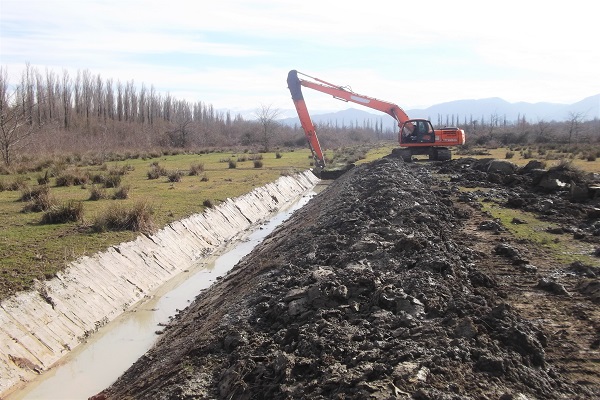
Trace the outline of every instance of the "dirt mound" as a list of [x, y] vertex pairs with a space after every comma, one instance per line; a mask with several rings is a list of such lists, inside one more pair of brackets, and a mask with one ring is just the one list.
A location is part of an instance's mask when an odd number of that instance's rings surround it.
[[[354, 168], [300, 210], [216, 285], [201, 294], [193, 304], [174, 319], [156, 347], [132, 366], [118, 381], [96, 398], [144, 398], [169, 399], [214, 398], [256, 399], [301, 398], [372, 398], [457, 399], [461, 398], [534, 399], [589, 398], [597, 388], [578, 385], [562, 376], [556, 365], [547, 361], [548, 334], [541, 324], [527, 321], [506, 300], [507, 295], [497, 278], [478, 266], [486, 256], [461, 240], [460, 231], [471, 217], [469, 207], [455, 207], [456, 190], [439, 183], [423, 166], [404, 164], [401, 160], [385, 159]], [[454, 162], [449, 174], [461, 170], [475, 181], [486, 184], [489, 173]]]

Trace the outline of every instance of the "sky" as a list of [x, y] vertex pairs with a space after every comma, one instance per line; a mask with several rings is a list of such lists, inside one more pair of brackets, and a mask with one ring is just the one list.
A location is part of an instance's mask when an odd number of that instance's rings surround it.
[[[74, 77], [78, 71], [88, 70], [94, 75], [123, 82], [133, 81], [179, 99], [209, 103], [218, 109], [246, 112], [267, 106], [285, 112], [294, 108], [286, 81], [288, 71], [293, 69], [338, 85], [349, 86], [357, 93], [392, 102], [405, 109], [422, 108], [447, 101], [499, 97], [510, 102], [548, 102], [569, 104], [600, 93], [600, 36], [594, 2], [587, 0], [571, 0], [558, 6], [552, 2], [532, 0], [474, 1], [392, 0], [364, 1], [314, 0], [189, 0], [0, 0], [0, 66], [6, 69], [10, 80], [17, 82], [27, 63], [41, 71], [50, 70], [60, 75], [66, 70]], [[305, 88], [304, 95], [310, 112], [343, 110], [352, 106], [328, 95]]]

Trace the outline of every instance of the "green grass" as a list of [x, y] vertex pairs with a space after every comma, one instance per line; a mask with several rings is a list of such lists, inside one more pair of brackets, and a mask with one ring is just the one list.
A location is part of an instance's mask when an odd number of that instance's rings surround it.
[[[504, 227], [512, 233], [516, 239], [526, 241], [542, 248], [553, 258], [560, 264], [569, 264], [575, 261], [580, 261], [586, 264], [592, 265], [596, 264], [597, 259], [590, 254], [594, 251], [594, 246], [588, 243], [578, 241], [573, 239], [572, 235], [568, 234], [558, 235], [547, 232], [547, 228], [555, 228], [559, 225], [537, 219], [533, 214], [521, 210], [502, 207], [497, 204], [490, 202], [480, 202], [483, 206], [483, 211], [487, 211], [495, 218], [499, 219]], [[514, 217], [527, 223], [524, 224], [516, 224], [512, 223]]]
[[[40, 223], [42, 216], [39, 212], [25, 213], [21, 212], [26, 203], [17, 200], [23, 195], [21, 191], [0, 190], [0, 300], [17, 291], [30, 289], [34, 279], [43, 279], [51, 277], [64, 268], [67, 263], [85, 255], [90, 255], [122, 242], [135, 239], [137, 233], [128, 231], [95, 233], [91, 227], [95, 218], [117, 203], [123, 207], [132, 207], [141, 200], [152, 206], [154, 223], [159, 228], [169, 223], [202, 211], [207, 207], [202, 203], [217, 204], [227, 198], [236, 197], [248, 192], [254, 188], [276, 180], [283, 174], [311, 169], [308, 149], [285, 152], [280, 150], [281, 157], [277, 159], [275, 152], [262, 154], [263, 167], [255, 168], [253, 160], [237, 161], [236, 169], [230, 169], [227, 162], [220, 161], [229, 158], [236, 160], [250, 155], [242, 153], [213, 153], [198, 155], [180, 155], [166, 156], [150, 159], [132, 159], [120, 162], [108, 162], [103, 166], [77, 167], [91, 176], [107, 173], [114, 168], [125, 168], [129, 171], [122, 177], [121, 186], [129, 186], [128, 199], [113, 200], [111, 195], [108, 199], [89, 201], [91, 182], [87, 185], [56, 187], [56, 178], [49, 178], [50, 193], [60, 204], [72, 201], [81, 201], [83, 205], [84, 222], [45, 225]], [[180, 182], [169, 182], [168, 177], [162, 176], [157, 179], [148, 179], [147, 174], [153, 162], [157, 162], [168, 171], [183, 171]], [[0, 176], [0, 180], [9, 183], [19, 180], [32, 188], [37, 186], [39, 172]], [[189, 175], [188, 171], [200, 162], [205, 168], [199, 176]], [[201, 181], [204, 175], [208, 176], [208, 181]], [[115, 189], [105, 189], [111, 194]]]

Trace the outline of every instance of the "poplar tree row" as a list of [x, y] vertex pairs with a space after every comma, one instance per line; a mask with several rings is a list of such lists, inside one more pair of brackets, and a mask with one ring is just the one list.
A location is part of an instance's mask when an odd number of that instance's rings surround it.
[[61, 75], [47, 69], [43, 72], [27, 64], [18, 85], [14, 87], [12, 98], [8, 98], [9, 83], [5, 69], [0, 69], [0, 87], [5, 88], [3, 95], [5, 104], [19, 104], [22, 112], [30, 125], [58, 124], [66, 130], [90, 125], [97, 122], [116, 121], [153, 125], [158, 121], [172, 122], [185, 120], [214, 122], [221, 121], [230, 124], [232, 119], [229, 113], [217, 113], [210, 104], [199, 102], [193, 103], [175, 98], [169, 94], [158, 93], [152, 84], [149, 88], [143, 83], [137, 88], [133, 80], [124, 82], [104, 79], [99, 75], [94, 75], [88, 70], [78, 71], [74, 77], [65, 69]]

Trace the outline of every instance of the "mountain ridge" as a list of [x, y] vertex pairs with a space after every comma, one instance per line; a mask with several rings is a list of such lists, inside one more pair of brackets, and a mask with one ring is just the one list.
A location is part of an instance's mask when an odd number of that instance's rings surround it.
[[[493, 119], [505, 120], [511, 122], [524, 118], [529, 122], [549, 121], [562, 121], [569, 120], [576, 116], [583, 120], [600, 119], [600, 93], [571, 104], [565, 104], [545, 102], [532, 103], [524, 102], [511, 103], [498, 97], [493, 97], [475, 100], [471, 99], [457, 100], [438, 104], [422, 109], [405, 109], [410, 118], [423, 118], [430, 119], [434, 124], [439, 121], [443, 124], [453, 121], [452, 116], [456, 125], [456, 117], [460, 124], [474, 120], [487, 123]], [[311, 112], [311, 117], [314, 123], [321, 124], [328, 123], [348, 126], [357, 125], [362, 126], [367, 123], [373, 126], [377, 123], [383, 123], [383, 127], [395, 126], [395, 121], [385, 113], [361, 107], [357, 108], [351, 107], [347, 109], [335, 112]], [[281, 123], [288, 125], [300, 124], [297, 115], [279, 119]], [[295, 110], [282, 110], [282, 115], [296, 115]]]

